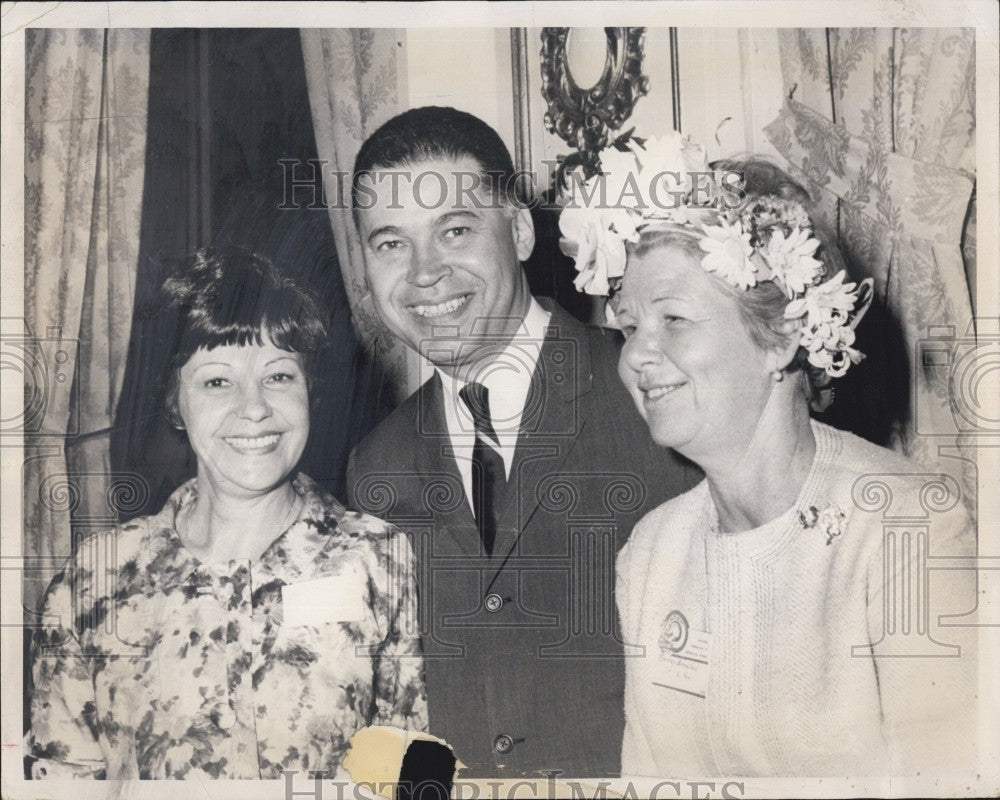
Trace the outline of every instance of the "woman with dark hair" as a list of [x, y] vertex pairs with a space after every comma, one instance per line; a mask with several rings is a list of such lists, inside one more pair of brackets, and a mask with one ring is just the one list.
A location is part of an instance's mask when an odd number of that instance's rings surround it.
[[419, 639], [414, 621], [415, 597], [412, 555], [404, 534], [380, 520], [346, 510], [296, 468], [308, 436], [312, 362], [326, 338], [325, 322], [314, 301], [263, 259], [237, 248], [198, 251], [163, 284], [160, 310], [178, 317], [165, 403], [174, 425], [185, 431], [197, 461], [197, 476], [177, 489], [157, 515], [134, 520], [86, 539], [48, 591], [43, 622], [36, 635], [29, 755], [33, 777], [86, 776], [104, 778], [277, 778], [287, 769], [333, 778], [356, 730], [375, 723], [423, 730], [427, 727]]
[[[870, 281], [853, 284], [813, 227], [808, 194], [775, 166], [758, 160], [717, 164], [713, 181], [701, 148], [675, 135], [601, 156], [609, 186], [636, 186], [627, 206], [600, 209], [578, 201], [592, 189], [571, 197], [560, 223], [564, 234], [575, 246], [580, 288], [611, 296], [614, 319], [626, 337], [618, 369], [656, 443], [673, 448], [703, 469], [705, 481], [649, 513], [638, 524], [618, 557], [616, 598], [625, 641], [642, 649], [627, 664], [622, 773], [682, 777], [717, 775], [776, 776], [940, 775], [943, 770], [974, 763], [972, 707], [976, 689], [974, 652], [950, 646], [963, 632], [937, 626], [944, 611], [962, 615], [975, 607], [974, 572], [952, 569], [927, 585], [922, 557], [974, 555], [974, 538], [956, 483], [925, 472], [897, 454], [810, 418], [832, 400], [831, 382], [864, 358], [854, 347], [854, 329], [871, 297]], [[907, 518], [906, 530], [887, 530], [881, 512], [892, 502], [891, 514]]]

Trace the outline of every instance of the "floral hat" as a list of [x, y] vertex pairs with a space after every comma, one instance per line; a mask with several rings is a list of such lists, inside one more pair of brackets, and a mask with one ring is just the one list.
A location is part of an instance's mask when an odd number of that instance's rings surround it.
[[[625, 151], [612, 147], [599, 153], [601, 172], [583, 181], [573, 175], [565, 193], [559, 221], [562, 251], [575, 258], [577, 290], [593, 295], [610, 296], [619, 289], [626, 267], [626, 242], [638, 243], [641, 231], [651, 225], [673, 227], [697, 238], [703, 252], [702, 267], [743, 291], [765, 281], [773, 281], [788, 298], [784, 318], [798, 321], [809, 364], [826, 374], [826, 379], [843, 375], [851, 364], [858, 364], [865, 356], [854, 348], [854, 330], [872, 300], [872, 279], [867, 279], [858, 284], [847, 282], [844, 270], [825, 280], [824, 263], [814, 256], [821, 243], [813, 235], [811, 219], [801, 204], [772, 194], [745, 198], [738, 174], [709, 169], [704, 149], [674, 131], [662, 138], [628, 139]], [[608, 323], [615, 326], [612, 308], [606, 307]]]

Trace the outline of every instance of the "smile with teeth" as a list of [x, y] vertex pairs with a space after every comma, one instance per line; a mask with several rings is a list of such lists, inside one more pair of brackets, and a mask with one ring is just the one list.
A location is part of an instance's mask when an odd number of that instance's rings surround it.
[[276, 445], [280, 438], [280, 434], [274, 433], [253, 437], [225, 437], [226, 443], [238, 450], [247, 451], [264, 450]]
[[417, 305], [411, 306], [411, 312], [420, 317], [431, 318], [440, 316], [454, 312], [468, 301], [471, 296], [467, 294], [439, 304], [433, 305]]
[[684, 384], [675, 384], [673, 385], [652, 387], [647, 389], [642, 389], [644, 397], [649, 400], [655, 400], [673, 392]]

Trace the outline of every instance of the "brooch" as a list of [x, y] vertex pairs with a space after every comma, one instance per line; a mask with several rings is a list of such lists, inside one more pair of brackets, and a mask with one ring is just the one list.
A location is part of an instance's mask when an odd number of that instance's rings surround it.
[[682, 650], [686, 644], [689, 633], [689, 625], [685, 616], [679, 611], [673, 610], [663, 620], [661, 624], [661, 635], [659, 639], [659, 644], [662, 654], [676, 653]]
[[829, 504], [823, 510], [818, 510], [815, 506], [811, 506], [805, 511], [800, 510], [798, 516], [803, 529], [817, 529], [826, 535], [826, 544], [830, 545], [834, 538], [842, 534], [846, 526], [847, 519], [845, 514], [835, 504]]

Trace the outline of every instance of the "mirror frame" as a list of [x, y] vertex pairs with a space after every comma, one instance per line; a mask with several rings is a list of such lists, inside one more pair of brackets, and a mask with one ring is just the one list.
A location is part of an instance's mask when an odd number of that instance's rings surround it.
[[642, 27], [606, 27], [607, 46], [605, 64], [598, 82], [591, 88], [580, 88], [574, 80], [568, 63], [567, 48], [571, 28], [548, 28], [542, 28], [541, 70], [542, 76], [541, 92], [548, 106], [544, 119], [546, 129], [583, 153], [587, 160], [596, 160], [597, 153], [608, 146], [613, 139], [611, 132], [619, 129], [631, 114], [637, 101], [649, 92], [649, 79], [642, 72], [646, 28]]

